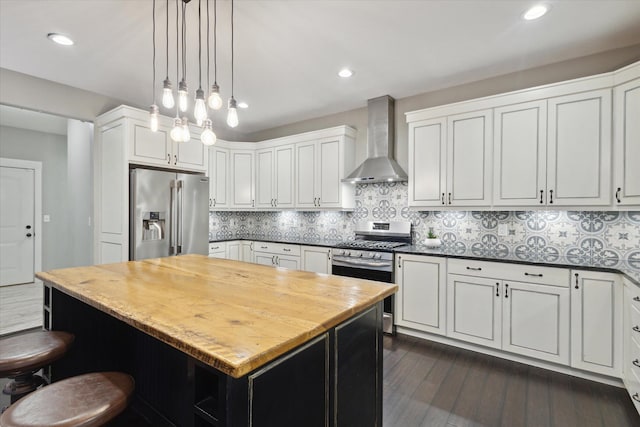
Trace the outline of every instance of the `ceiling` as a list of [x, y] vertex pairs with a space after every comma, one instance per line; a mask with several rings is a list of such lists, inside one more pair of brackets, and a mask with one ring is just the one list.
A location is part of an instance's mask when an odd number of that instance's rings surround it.
[[[235, 99], [249, 103], [249, 109], [239, 111], [241, 133], [250, 133], [306, 119], [363, 107], [367, 99], [386, 94], [400, 98], [621, 47], [640, 43], [640, 1], [592, 0], [548, 0], [552, 10], [538, 21], [523, 21], [520, 16], [534, 1], [432, 0], [235, 0]], [[152, 0], [0, 0], [0, 67], [106, 95], [137, 107], [146, 108], [152, 103]], [[219, 0], [218, 5], [218, 80], [224, 100], [230, 96], [230, 0]], [[192, 0], [187, 6], [187, 83], [192, 94], [198, 86], [197, 0]], [[156, 0], [157, 93], [166, 74], [165, 47], [166, 0]], [[169, 0], [169, 76], [176, 87], [175, 48], [175, 0]], [[72, 48], [55, 45], [45, 37], [50, 31], [68, 34], [77, 42]], [[349, 79], [341, 79], [336, 73], [346, 65], [356, 73]], [[214, 126], [225, 126], [223, 111], [214, 116]], [[203, 60], [206, 64], [206, 45], [203, 49]], [[202, 84], [206, 89], [206, 68]]]

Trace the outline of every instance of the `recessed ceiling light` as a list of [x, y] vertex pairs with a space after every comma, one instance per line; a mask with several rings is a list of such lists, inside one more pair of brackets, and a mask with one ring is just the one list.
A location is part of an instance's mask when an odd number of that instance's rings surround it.
[[248, 108], [248, 104], [245, 102], [239, 102], [238, 105], [239, 108], [243, 108], [244, 109]]
[[541, 4], [533, 6], [524, 13], [523, 18], [526, 20], [533, 20], [537, 19], [541, 17], [547, 13], [549, 9], [549, 6], [542, 4]]
[[56, 33], [50, 33], [46, 36], [54, 42], [61, 45], [69, 46], [74, 44], [73, 40], [72, 40], [68, 37], [64, 35]]
[[351, 77], [353, 75], [353, 71], [347, 68], [343, 68], [345, 69], [340, 70], [338, 74], [340, 77], [345, 78]]

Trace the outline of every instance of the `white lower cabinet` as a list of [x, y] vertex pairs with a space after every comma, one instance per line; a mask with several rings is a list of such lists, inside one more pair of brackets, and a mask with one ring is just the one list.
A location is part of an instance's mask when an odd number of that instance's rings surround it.
[[622, 313], [620, 308], [622, 299], [622, 286], [619, 274], [577, 270], [572, 270], [571, 275], [572, 280], [571, 293], [571, 366], [577, 368], [617, 377], [621, 377], [622, 353]]
[[[449, 272], [447, 282], [447, 333], [449, 337], [534, 358], [567, 365], [569, 361], [569, 336], [570, 302], [568, 276], [560, 269], [543, 267], [458, 260], [449, 260]], [[528, 282], [513, 280], [514, 277], [530, 278]]]
[[332, 270], [331, 259], [331, 250], [330, 248], [314, 246], [301, 246], [301, 270], [306, 271], [327, 274], [331, 274]]
[[624, 279], [623, 304], [623, 343], [624, 363], [622, 371], [622, 378], [626, 388], [638, 412], [640, 413], [640, 288]]
[[398, 254], [396, 258], [396, 282], [399, 288], [395, 300], [396, 324], [426, 332], [444, 335], [446, 331], [445, 325], [446, 297], [446, 258], [404, 254]]
[[211, 242], [213, 243], [209, 243], [209, 252], [208, 256], [210, 257], [217, 258], [227, 258], [227, 242]]
[[300, 245], [295, 245], [278, 243], [264, 242], [256, 242], [253, 246], [254, 257], [254, 262], [258, 264], [276, 266], [291, 269], [300, 269], [301, 260], [300, 255]]

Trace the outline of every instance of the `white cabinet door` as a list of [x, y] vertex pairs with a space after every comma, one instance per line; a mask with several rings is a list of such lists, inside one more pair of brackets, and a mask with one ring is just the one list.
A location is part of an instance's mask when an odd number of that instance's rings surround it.
[[259, 252], [255, 252], [254, 255], [254, 261], [256, 264], [272, 266], [276, 265], [275, 262], [275, 256], [274, 254]]
[[622, 284], [617, 274], [599, 272], [572, 270], [573, 283], [571, 290], [571, 366], [577, 368], [612, 376], [621, 377], [622, 353]]
[[209, 250], [208, 255], [209, 257], [218, 258], [223, 258], [221, 259], [227, 258], [227, 242], [216, 242], [212, 243], [209, 243]]
[[640, 291], [638, 286], [629, 282], [625, 278], [624, 283], [623, 300], [623, 339], [624, 365], [622, 375], [623, 381], [632, 400], [638, 412], [640, 413], [640, 333], [637, 331], [640, 330]]
[[494, 169], [493, 204], [497, 206], [535, 206], [546, 205], [546, 180], [547, 114], [546, 101], [537, 101], [501, 107], [494, 109]]
[[289, 269], [296, 270], [300, 269], [300, 257], [292, 256], [281, 255], [277, 255], [275, 261], [277, 266]]
[[247, 209], [255, 207], [254, 190], [254, 152], [250, 150], [230, 150], [231, 162], [231, 203], [230, 208]]
[[570, 314], [569, 289], [565, 287], [543, 285], [509, 281], [504, 281], [503, 286], [503, 311], [502, 346], [503, 350], [566, 365], [569, 361], [569, 320]]
[[176, 168], [194, 170], [205, 172], [207, 169], [207, 163], [208, 159], [207, 152], [207, 148], [201, 141], [199, 135], [192, 134], [192, 138], [187, 142], [172, 142], [173, 163]]
[[275, 162], [274, 185], [274, 190], [275, 206], [279, 208], [292, 208], [294, 205], [294, 145], [278, 146], [274, 150]]
[[297, 207], [317, 207], [317, 199], [315, 186], [317, 181], [316, 174], [316, 153], [317, 147], [315, 142], [296, 143], [296, 180], [295, 178], [296, 204]]
[[572, 95], [548, 99], [548, 163], [547, 171], [548, 205], [555, 206], [588, 205], [592, 206], [611, 204], [611, 153], [611, 89], [604, 89]]
[[177, 160], [172, 157], [172, 140], [170, 139], [168, 129], [163, 127], [159, 128], [157, 132], [152, 132], [149, 128], [148, 123], [131, 120], [132, 143], [130, 145], [129, 161], [133, 163], [150, 164], [165, 167], [174, 167]]
[[492, 128], [492, 110], [483, 110], [476, 112], [450, 116], [447, 120], [447, 190], [446, 199], [447, 205], [458, 206], [491, 206], [491, 182], [493, 175], [491, 170]]
[[251, 263], [254, 262], [253, 259], [253, 246], [254, 242], [248, 241], [241, 241], [241, 259], [242, 261]]
[[273, 149], [268, 149], [264, 150], [260, 150], [256, 152], [256, 169], [255, 198], [256, 207], [265, 208], [274, 208], [275, 206], [274, 184], [273, 180], [274, 174], [274, 153]]
[[340, 148], [340, 142], [336, 140], [319, 141], [317, 150], [319, 163], [317, 169], [319, 174], [316, 186], [318, 201], [318, 207], [333, 208], [341, 208], [341, 182], [340, 165], [342, 164]]
[[211, 209], [228, 207], [228, 189], [229, 151], [226, 149], [218, 147], [209, 147], [209, 171], [208, 175], [210, 180], [209, 185], [210, 197], [209, 206]]
[[501, 329], [502, 311], [501, 282], [498, 280], [453, 274], [449, 274], [447, 278], [447, 336], [454, 338], [486, 346], [500, 349], [502, 338]]
[[326, 274], [331, 274], [332, 269], [331, 264], [331, 249], [317, 246], [301, 246], [301, 256], [302, 270], [307, 271]]
[[441, 206], [445, 204], [446, 180], [446, 118], [409, 123], [409, 163], [408, 174], [409, 198], [408, 202], [409, 206]]
[[614, 88], [614, 163], [615, 179], [614, 186], [615, 196], [614, 205], [640, 205], [640, 110], [640, 78]]
[[231, 242], [227, 242], [227, 254], [226, 259], [241, 261], [241, 242], [239, 241], [229, 241]]
[[441, 335], [446, 333], [445, 323], [446, 317], [446, 258], [403, 254], [398, 254], [396, 258], [396, 283], [400, 287], [395, 299], [396, 309], [395, 324]]

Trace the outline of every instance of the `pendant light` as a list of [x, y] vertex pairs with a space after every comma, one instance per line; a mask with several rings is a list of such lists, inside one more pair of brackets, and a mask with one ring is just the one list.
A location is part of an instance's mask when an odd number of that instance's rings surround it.
[[186, 81], [186, 27], [185, 23], [186, 19], [186, 3], [182, 0], [182, 28], [181, 32], [182, 42], [182, 79], [179, 83], [178, 94], [178, 100], [180, 111], [186, 112], [188, 108], [188, 89]]
[[228, 102], [228, 109], [227, 124], [233, 128], [237, 127], [239, 123], [238, 119], [237, 110], [237, 103], [234, 97], [234, 18], [234, 2], [235, 1], [231, 0], [231, 97]]
[[159, 111], [158, 107], [155, 103], [155, 96], [156, 74], [156, 60], [155, 37], [155, 0], [153, 0], [152, 5], [152, 16], [153, 28], [152, 32], [153, 58], [153, 76], [152, 91], [153, 103], [150, 107], [150, 128], [152, 132], [156, 132], [158, 129]]
[[201, 0], [198, 0], [198, 60], [199, 70], [198, 68], [199, 76], [199, 86], [196, 92], [195, 100], [194, 115], [197, 125], [202, 127], [204, 120], [207, 120], [207, 114], [206, 105], [204, 97], [204, 92], [202, 89], [202, 45], [201, 40], [202, 36], [201, 25]]
[[[217, 0], [214, 0], [214, 83], [211, 87], [211, 92], [208, 98], [208, 104], [211, 109], [218, 110], [222, 107], [223, 101], [219, 93], [220, 89], [217, 83]], [[208, 0], [207, 3], [207, 33], [209, 29], [209, 17]], [[209, 41], [209, 36], [207, 36], [207, 41]], [[209, 51], [209, 47], [207, 50]]]
[[[217, 137], [212, 128], [213, 127], [212, 120], [208, 118], [205, 118], [203, 126], [203, 130], [201, 134], [201, 142], [205, 145], [210, 146], [216, 143]], [[210, 38], [209, 29], [209, 0], [207, 0], [207, 88], [209, 85], [209, 78], [210, 74], [209, 63], [210, 65], [209, 56], [210, 49], [209, 42]], [[215, 29], [214, 32], [215, 35]]]
[[[179, 105], [176, 105], [176, 116], [174, 120], [174, 126], [170, 132], [170, 136], [173, 141], [178, 142], [182, 142], [183, 136], [182, 119], [179, 118], [179, 114], [180, 110]], [[176, 79], [180, 78], [179, 77], [179, 16], [179, 2], [183, 0], [176, 0]]]
[[174, 108], [175, 102], [172, 90], [172, 86], [171, 82], [169, 78], [169, 22], [169, 0], [166, 0], [166, 77], [163, 83], [163, 89], [162, 104], [165, 108], [169, 109]]

